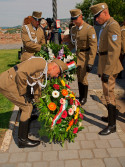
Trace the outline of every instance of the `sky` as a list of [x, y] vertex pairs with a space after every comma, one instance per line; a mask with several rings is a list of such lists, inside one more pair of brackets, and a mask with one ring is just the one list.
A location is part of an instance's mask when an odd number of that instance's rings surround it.
[[[23, 21], [24, 18], [31, 15], [33, 11], [42, 11], [42, 17], [47, 18], [51, 18], [53, 17], [53, 13], [52, 0], [0, 0], [0, 27], [6, 26], [10, 27], [20, 25], [22, 25]], [[77, 3], [80, 3], [84, 1], [82, 0], [57, 0], [57, 18], [59, 19], [66, 18], [70, 18], [70, 14], [69, 10], [74, 9]]]

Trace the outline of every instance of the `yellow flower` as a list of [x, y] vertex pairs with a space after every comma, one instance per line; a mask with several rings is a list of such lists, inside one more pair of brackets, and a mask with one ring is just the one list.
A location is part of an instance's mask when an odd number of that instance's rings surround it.
[[72, 100], [75, 100], [75, 96], [72, 94], [68, 95], [72, 98], [74, 99]]
[[68, 131], [71, 127], [70, 125], [66, 130], [67, 133]]
[[75, 116], [74, 117], [75, 121], [78, 117], [79, 112], [79, 108], [77, 107], [75, 112], [76, 112]]
[[65, 86], [65, 84], [64, 80], [61, 80], [62, 87], [63, 86]]

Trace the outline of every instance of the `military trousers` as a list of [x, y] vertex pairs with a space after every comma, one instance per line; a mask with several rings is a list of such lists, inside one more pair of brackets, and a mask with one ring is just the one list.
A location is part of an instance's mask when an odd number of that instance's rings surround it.
[[86, 72], [86, 66], [82, 67], [83, 66], [78, 66], [77, 69], [77, 74], [78, 82], [82, 83], [84, 85], [88, 85], [88, 79], [87, 81], [88, 72]]
[[109, 78], [108, 82], [106, 83], [102, 82], [103, 92], [105, 99], [107, 104], [111, 104], [115, 106], [116, 106], [116, 101], [114, 92], [116, 77], [117, 79], [117, 74], [113, 75], [112, 74]]
[[20, 118], [21, 121], [25, 121], [29, 119], [31, 115], [32, 109], [33, 107], [31, 103], [25, 102], [25, 100], [23, 96], [20, 96], [17, 88], [17, 83], [15, 81], [16, 72], [15, 72], [14, 68], [10, 68], [10, 69], [6, 71], [1, 74], [0, 75], [0, 93], [4, 95], [7, 98], [13, 103], [19, 107], [22, 111]]

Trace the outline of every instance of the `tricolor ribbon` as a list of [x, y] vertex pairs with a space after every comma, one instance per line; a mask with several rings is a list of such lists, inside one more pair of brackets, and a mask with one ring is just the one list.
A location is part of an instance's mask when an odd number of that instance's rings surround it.
[[65, 104], [61, 104], [59, 112], [56, 116], [55, 114], [54, 120], [53, 118], [51, 126], [52, 128], [61, 117], [63, 113], [63, 111], [67, 108], [68, 104], [68, 103], [67, 99]]
[[76, 68], [76, 64], [75, 61], [71, 61], [70, 63], [67, 63], [68, 69], [69, 70], [75, 69]]

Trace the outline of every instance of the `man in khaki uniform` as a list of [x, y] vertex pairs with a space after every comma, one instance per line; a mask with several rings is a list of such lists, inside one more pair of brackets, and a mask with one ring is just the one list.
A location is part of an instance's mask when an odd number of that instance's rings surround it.
[[40, 22], [42, 18], [41, 19], [42, 13], [43, 12], [33, 11], [31, 19], [31, 24], [23, 25], [22, 27], [21, 36], [23, 44], [23, 49], [21, 57], [21, 61], [24, 61], [28, 59], [32, 56], [34, 56], [36, 52], [40, 51], [41, 47], [41, 45], [45, 44], [45, 38], [44, 34], [43, 29], [41, 29], [39, 25], [40, 25]]
[[[116, 132], [116, 102], [115, 98], [114, 93], [115, 82], [117, 75], [123, 68], [121, 64], [119, 59], [121, 48], [121, 34], [120, 27], [117, 21], [116, 21], [111, 17], [109, 13], [107, 4], [105, 3], [100, 3], [90, 7], [90, 9], [94, 15], [94, 19], [101, 25], [102, 25], [99, 36], [100, 36], [99, 41], [99, 46], [98, 50], [99, 54], [98, 68], [98, 72], [99, 76], [101, 76], [103, 91], [103, 93], [107, 103], [108, 115], [108, 125], [105, 129], [98, 133], [101, 135], [107, 135], [111, 133]], [[104, 120], [107, 118], [103, 117], [102, 116], [102, 120]]]
[[[125, 57], [125, 22], [124, 20], [123, 25], [121, 28], [121, 49], [120, 60], [122, 64]], [[122, 79], [122, 70], [118, 75], [118, 77], [116, 78]]]
[[77, 58], [77, 75], [78, 79], [79, 95], [80, 95], [79, 99], [81, 104], [83, 105], [85, 104], [87, 100], [88, 88], [88, 83], [87, 78], [88, 72], [90, 72], [94, 63], [95, 58], [97, 49], [97, 40], [96, 33], [93, 27], [93, 26], [90, 25], [83, 21], [83, 18], [82, 13], [80, 9], [72, 9], [71, 11], [70, 9], [71, 19], [75, 25], [75, 26], [72, 27], [71, 32], [71, 39], [68, 46], [69, 46], [70, 49], [73, 49], [74, 47], [75, 46]]
[[[32, 147], [36, 146], [40, 144], [40, 141], [32, 140], [31, 141], [28, 137], [28, 133], [30, 118], [32, 110], [32, 106], [33, 92], [36, 88], [39, 88], [35, 85], [39, 85], [40, 88], [45, 88], [47, 83], [47, 76], [54, 77], [58, 77], [59, 73], [64, 71], [68, 69], [68, 66], [60, 60], [56, 59], [54, 59], [51, 63], [47, 63], [43, 58], [39, 57], [33, 57], [19, 64], [0, 74], [0, 93], [1, 93], [22, 110], [21, 114], [20, 119], [18, 134], [18, 145], [20, 148], [27, 147]], [[43, 81], [45, 77], [45, 84], [43, 84]], [[30, 87], [31, 89], [28, 88]]]

